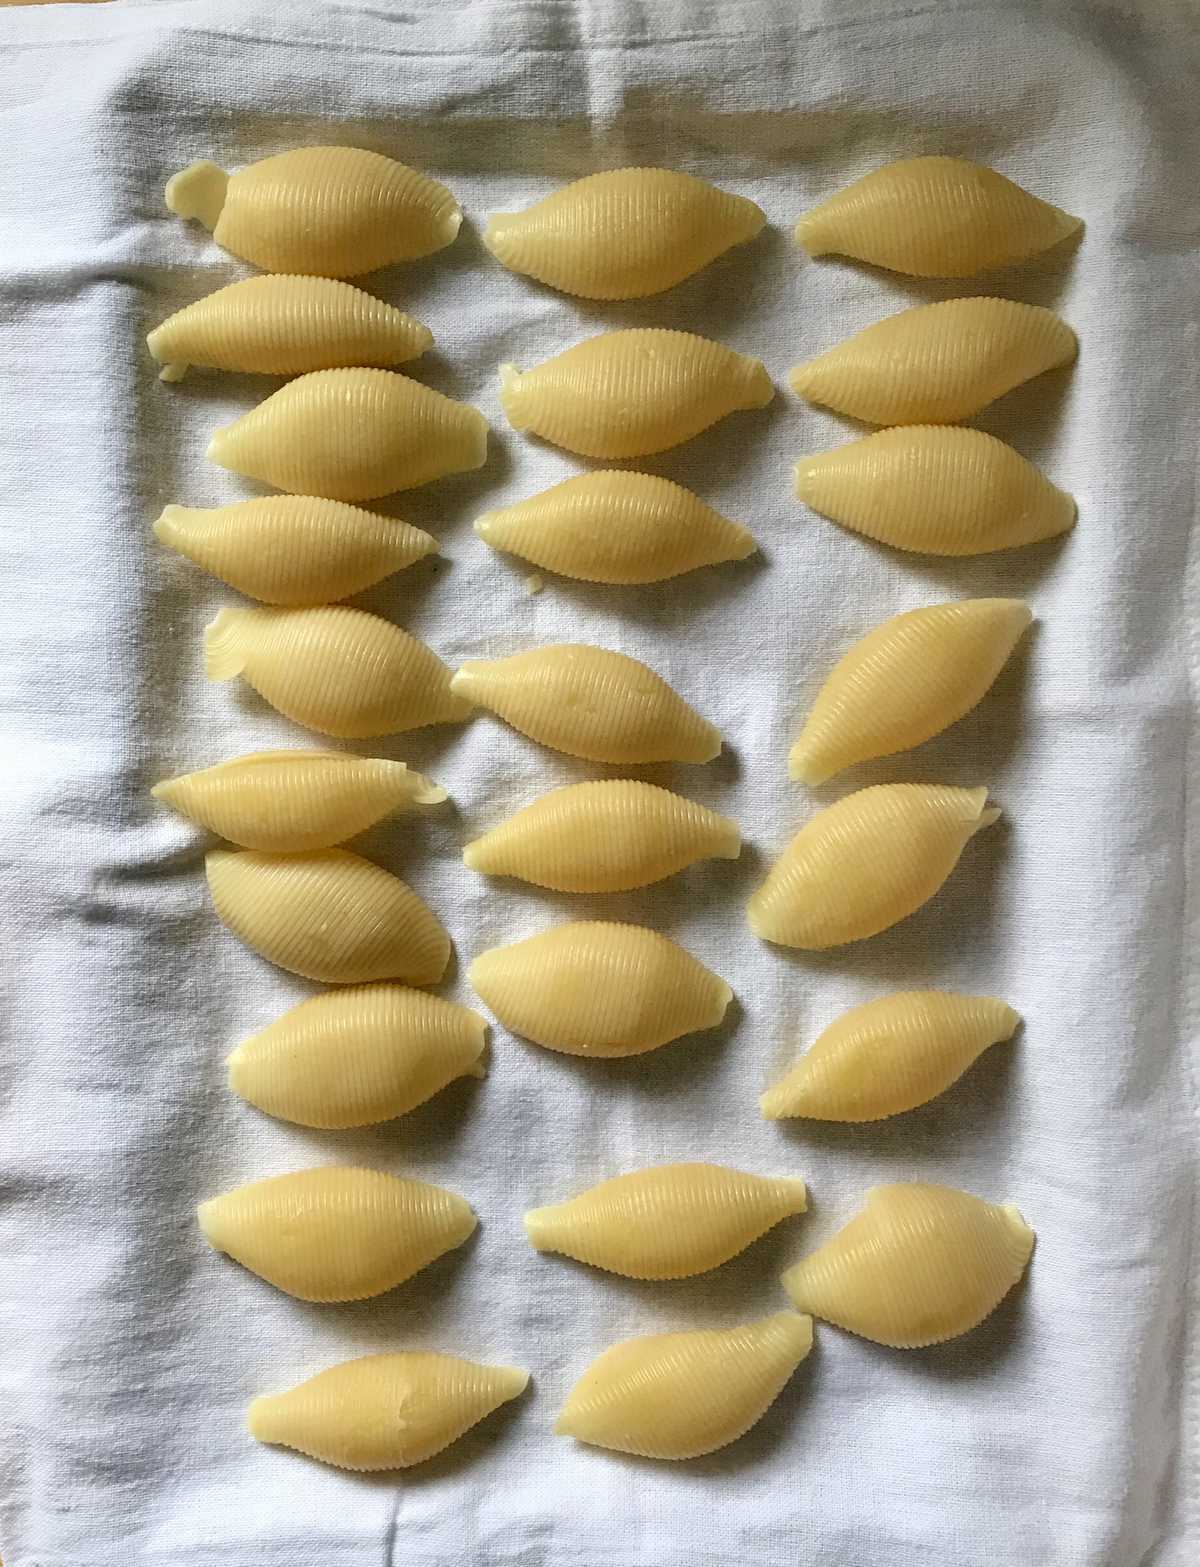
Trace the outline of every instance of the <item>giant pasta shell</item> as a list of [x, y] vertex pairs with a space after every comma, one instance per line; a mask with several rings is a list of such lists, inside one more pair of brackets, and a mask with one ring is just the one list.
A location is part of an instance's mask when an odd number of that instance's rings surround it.
[[488, 220], [483, 242], [505, 266], [575, 296], [612, 300], [636, 298], [661, 293], [701, 269], [729, 248], [754, 237], [766, 223], [763, 211], [748, 199], [725, 192], [694, 176], [659, 168], [621, 168], [588, 176], [569, 184], [520, 213], [497, 213]]
[[949, 556], [963, 556], [1022, 546], [1050, 538], [1072, 528], [1076, 515], [1075, 502], [1007, 444], [979, 430], [942, 426], [913, 426], [882, 430], [838, 448], [801, 459], [795, 466], [795, 494], [813, 509], [870, 538], [900, 549]]
[[500, 365], [501, 403], [511, 424], [572, 451], [604, 459], [635, 457], [665, 450], [687, 440], [736, 410], [759, 408], [770, 402], [775, 392], [762, 362], [691, 333], [662, 329], [631, 329], [605, 333], [584, 341], [524, 374], [511, 364]]
[[852, 1008], [829, 1025], [798, 1063], [760, 1098], [760, 1109], [767, 1119], [798, 1117], [844, 1122], [873, 1121], [920, 1106], [948, 1089], [991, 1044], [1010, 1039], [1021, 1019], [1013, 1009], [995, 998], [934, 991], [901, 992]]
[[803, 730], [789, 753], [789, 775], [815, 785], [857, 762], [890, 755], [920, 744], [960, 719], [983, 698], [1033, 617], [1027, 605], [1014, 599], [980, 599], [941, 604], [899, 614], [882, 624], [853, 646], [836, 665], [818, 695]]
[[378, 153], [349, 147], [326, 146], [296, 149], [266, 158], [229, 175], [207, 159], [192, 164], [171, 178], [164, 193], [167, 207], [182, 218], [199, 220], [224, 249], [268, 271], [338, 277], [352, 276], [438, 251], [457, 237], [462, 213], [450, 192], [435, 180]]
[[386, 620], [347, 606], [324, 606], [311, 608], [223, 609], [204, 631], [205, 670], [209, 680], [222, 681], [240, 675], [282, 714], [319, 732], [343, 738], [369, 738], [439, 722], [455, 722], [467, 716], [471, 706], [450, 688], [451, 672], [426, 645]]
[[438, 1353], [408, 1351], [366, 1356], [336, 1365], [283, 1393], [255, 1398], [246, 1414], [249, 1431], [258, 1441], [289, 1447], [328, 1464], [355, 1471], [373, 1471], [411, 1467], [439, 1453], [502, 1404], [516, 1398], [528, 1385], [529, 1373], [514, 1367], [486, 1365]]
[[468, 977], [471, 985], [508, 1030], [563, 1054], [594, 1057], [624, 1057], [645, 1053], [691, 1032], [714, 1027], [722, 1021], [732, 993], [728, 985], [677, 944], [658, 933], [638, 926], [611, 922], [577, 922], [558, 926], [510, 946], [490, 949], [473, 960]]
[[468, 867], [489, 875], [507, 875], [558, 891], [592, 893], [622, 891], [654, 883], [704, 858], [737, 859], [742, 844], [737, 824], [698, 804], [651, 784], [628, 780], [604, 780], [573, 785], [550, 791], [465, 848], [463, 858]]
[[788, 378], [794, 390], [808, 400], [865, 422], [886, 425], [945, 423], [967, 418], [1017, 386], [1049, 370], [1072, 364], [1079, 348], [1075, 334], [1056, 314], [1042, 307], [996, 298], [963, 298], [914, 307], [884, 319], [822, 355], [794, 368]]
[[597, 1446], [654, 1458], [679, 1460], [700, 1456], [735, 1441], [761, 1419], [812, 1346], [812, 1317], [786, 1312], [732, 1328], [637, 1337], [612, 1346], [592, 1363], [570, 1393], [554, 1427], [555, 1432]]
[[917, 1348], [940, 1342], [970, 1330], [991, 1313], [1023, 1274], [1033, 1248], [1034, 1234], [1013, 1205], [998, 1206], [953, 1188], [921, 1183], [903, 1183], [871, 1188], [864, 1209], [823, 1246], [783, 1273], [783, 1284], [798, 1307], [861, 1336], [895, 1348]]
[[452, 691], [498, 715], [524, 735], [544, 745], [573, 756], [602, 763], [706, 762], [718, 756], [722, 743], [719, 732], [684, 701], [661, 677], [641, 662], [626, 655], [588, 645], [559, 644], [492, 661], [472, 661], [461, 666], [450, 683]]
[[393, 977], [417, 985], [437, 983], [445, 971], [450, 949], [449, 936], [423, 901], [401, 880], [350, 851], [332, 848], [301, 855], [215, 849], [206, 856], [206, 872], [216, 911], [224, 923], [251, 949], [288, 971], [325, 983], [352, 984]]
[[1083, 221], [1035, 197], [995, 171], [958, 158], [935, 156], [902, 160], [877, 169], [809, 211], [797, 224], [796, 239], [812, 255], [836, 253], [898, 272], [927, 277], [961, 277], [1026, 259], [1064, 240], [1081, 229]]
[[231, 424], [216, 429], [208, 446], [207, 457], [221, 466], [284, 491], [348, 501], [368, 499], [420, 485], [449, 474], [481, 467], [487, 458], [488, 425], [479, 412], [398, 373], [379, 369], [330, 369], [297, 377]]
[[986, 807], [988, 790], [917, 784], [889, 784], [859, 790], [818, 813], [793, 839], [746, 906], [751, 929], [763, 939], [795, 948], [819, 950], [872, 936], [902, 920], [932, 898], [952, 871], [970, 837], [999, 818], [1000, 810]]
[[481, 1060], [486, 1025], [478, 1013], [432, 995], [390, 983], [333, 991], [300, 1003], [259, 1033], [244, 1041], [228, 1058], [229, 1085], [234, 1092], [271, 1115], [306, 1126], [336, 1128], [362, 1126], [404, 1115], [462, 1075], [484, 1076]]
[[200, 1204], [196, 1212], [203, 1233], [211, 1245], [288, 1294], [304, 1300], [329, 1302], [362, 1299], [390, 1290], [463, 1241], [474, 1231], [476, 1220], [468, 1204], [456, 1194], [418, 1180], [402, 1179], [376, 1171], [329, 1165], [257, 1181]]

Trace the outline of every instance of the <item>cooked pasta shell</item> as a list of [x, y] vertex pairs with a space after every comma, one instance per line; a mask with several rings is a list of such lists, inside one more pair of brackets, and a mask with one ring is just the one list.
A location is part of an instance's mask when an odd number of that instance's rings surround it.
[[728, 985], [682, 948], [659, 933], [638, 926], [612, 922], [579, 922], [561, 925], [511, 945], [487, 950], [474, 960], [467, 975], [472, 987], [508, 1030], [547, 1048], [570, 1056], [625, 1057], [645, 1053], [689, 1033], [719, 1025], [733, 994]]
[[390, 622], [345, 605], [308, 608], [223, 609], [204, 631], [205, 670], [209, 680], [224, 681], [240, 675], [280, 713], [314, 730], [342, 738], [369, 738], [440, 722], [456, 722], [469, 714], [470, 704], [450, 689], [451, 671], [424, 644]]
[[196, 1212], [202, 1232], [215, 1250], [228, 1255], [281, 1290], [302, 1300], [326, 1302], [362, 1299], [390, 1290], [466, 1239], [475, 1230], [476, 1218], [463, 1198], [440, 1187], [371, 1170], [328, 1165], [256, 1181], [200, 1204]]
[[595, 893], [629, 890], [661, 880], [704, 858], [737, 859], [742, 844], [737, 824], [696, 803], [653, 785], [631, 780], [589, 781], [553, 790], [467, 846], [462, 857], [468, 867], [489, 875], [506, 875], [558, 891]]
[[528, 1383], [530, 1374], [514, 1367], [485, 1365], [439, 1353], [408, 1351], [362, 1357], [336, 1365], [281, 1394], [257, 1397], [248, 1408], [247, 1423], [251, 1435], [261, 1442], [285, 1446], [340, 1468], [364, 1472], [410, 1467], [434, 1456], [503, 1404], [521, 1395]]
[[481, 1062], [486, 1026], [478, 1013], [432, 995], [390, 983], [333, 991], [300, 1003], [259, 1033], [244, 1041], [227, 1059], [230, 1088], [256, 1107], [280, 1119], [320, 1128], [358, 1127], [403, 1116], [461, 1076], [484, 1076]]
[[732, 1328], [646, 1336], [617, 1343], [593, 1362], [571, 1391], [554, 1427], [555, 1433], [601, 1447], [659, 1459], [680, 1460], [700, 1456], [731, 1443], [751, 1428], [766, 1412], [812, 1346], [812, 1317], [786, 1312]]
[[939, 733], [969, 712], [986, 695], [1033, 616], [1026, 603], [1011, 599], [980, 599], [946, 603], [903, 613], [889, 619], [855, 644], [839, 661], [822, 688], [801, 733], [789, 755], [789, 776], [816, 785], [855, 763], [907, 750]]
[[759, 1099], [763, 1116], [769, 1119], [800, 1117], [839, 1122], [863, 1122], [881, 1119], [922, 1105], [948, 1089], [991, 1044], [1010, 1039], [1021, 1019], [1013, 1009], [995, 998], [934, 991], [899, 992], [850, 1009], [827, 1028], [797, 1064]]
[[998, 819], [1000, 810], [986, 807], [988, 790], [917, 784], [890, 784], [861, 789], [819, 812], [793, 839], [747, 905], [750, 928], [763, 939], [795, 948], [819, 950], [870, 937], [904, 919], [933, 897], [954, 868], [969, 838]]
[[225, 250], [271, 272], [347, 277], [436, 252], [453, 241], [461, 224], [461, 210], [450, 192], [438, 182], [382, 154], [356, 148], [325, 146], [296, 149], [265, 158], [229, 175], [207, 159], [191, 164], [171, 178], [164, 192], [167, 208], [182, 218], [199, 220]]
[[987, 269], [1022, 261], [1064, 240], [1081, 229], [1083, 221], [1039, 199], [990, 168], [952, 157], [934, 156], [903, 160], [880, 167], [809, 211], [797, 224], [796, 239], [813, 256], [836, 253], [898, 272], [927, 277], [965, 277]]
[[379, 369], [330, 369], [297, 377], [231, 424], [214, 431], [206, 456], [222, 467], [292, 493], [349, 501], [370, 499], [424, 484], [445, 475], [481, 467], [487, 458], [488, 425], [480, 413], [398, 373]]
[[990, 1314], [1021, 1277], [1032, 1253], [1034, 1234], [1013, 1205], [998, 1206], [956, 1189], [921, 1183], [902, 1183], [871, 1188], [864, 1209], [820, 1248], [783, 1273], [783, 1284], [797, 1307], [863, 1337], [896, 1348], [916, 1348], [938, 1343], [970, 1330]]
[[450, 952], [449, 936], [426, 905], [403, 881], [350, 851], [331, 848], [306, 854], [271, 854], [258, 851], [213, 850], [206, 856], [206, 872], [216, 911], [224, 923], [252, 950], [290, 972], [325, 983], [354, 984], [393, 977], [417, 985], [436, 983], [443, 976]]
[[483, 514], [475, 521], [475, 532], [495, 549], [513, 553], [545, 569], [585, 581], [630, 585], [662, 581], [707, 565], [746, 558], [758, 547], [748, 530], [720, 515], [687, 489], [664, 478], [621, 470], [602, 470], [574, 477], [522, 502]]
[[814, 510], [867, 537], [900, 549], [946, 556], [965, 556], [1036, 543], [1069, 530], [1076, 520], [1075, 502], [1007, 444], [979, 430], [942, 426], [911, 426], [882, 430], [831, 451], [804, 457], [795, 467], [795, 494]]
[[500, 365], [501, 403], [511, 425], [580, 454], [607, 459], [636, 457], [665, 450], [689, 439], [734, 411], [763, 407], [772, 400], [774, 389], [762, 362], [704, 338], [685, 332], [662, 329], [629, 329], [605, 333], [582, 342], [526, 373], [511, 364]]
[[964, 298], [917, 306], [884, 319], [822, 355], [794, 368], [788, 377], [793, 389], [807, 400], [863, 421], [883, 425], [952, 423], [977, 413], [997, 398], [1044, 372], [1073, 363], [1079, 346], [1073, 330], [1049, 309], [1000, 298]]
[[759, 234], [766, 217], [756, 204], [689, 175], [660, 168], [625, 168], [594, 174], [573, 182], [520, 213], [497, 213], [488, 220], [483, 242], [505, 266], [572, 295], [592, 299], [623, 300], [661, 293], [706, 266], [724, 251]]

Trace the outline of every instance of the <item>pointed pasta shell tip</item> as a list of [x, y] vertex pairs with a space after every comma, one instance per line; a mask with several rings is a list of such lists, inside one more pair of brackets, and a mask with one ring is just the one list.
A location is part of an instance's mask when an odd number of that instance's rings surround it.
[[205, 629], [203, 636], [204, 663], [206, 676], [210, 681], [221, 682], [234, 678], [242, 672], [245, 662], [244, 632], [246, 611], [225, 607]]

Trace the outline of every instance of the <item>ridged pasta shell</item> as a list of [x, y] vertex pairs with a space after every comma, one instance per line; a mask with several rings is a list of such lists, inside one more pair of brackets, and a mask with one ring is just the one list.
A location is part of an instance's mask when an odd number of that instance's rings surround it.
[[488, 950], [474, 959], [467, 976], [473, 988], [508, 1030], [547, 1048], [568, 1055], [608, 1058], [640, 1055], [689, 1033], [719, 1025], [733, 994], [729, 986], [681, 947], [658, 932], [625, 923], [592, 921], [563, 924], [514, 944]]
[[867, 537], [904, 550], [948, 556], [964, 556], [1017, 547], [1045, 540], [1071, 529], [1076, 519], [1076, 503], [1007, 444], [979, 430], [946, 426], [911, 426], [882, 430], [831, 451], [804, 457], [795, 467], [795, 494], [814, 510]]
[[783, 1273], [783, 1284], [797, 1307], [865, 1338], [896, 1348], [916, 1348], [938, 1343], [968, 1331], [990, 1314], [1021, 1277], [1032, 1253], [1034, 1234], [1013, 1205], [998, 1206], [959, 1190], [931, 1184], [903, 1183], [871, 1188], [864, 1209], [824, 1245]]
[[1079, 347], [1074, 332], [1056, 314], [1042, 307], [996, 298], [963, 298], [909, 308], [872, 325], [826, 353], [794, 368], [788, 378], [793, 389], [807, 400], [869, 423], [893, 425], [955, 422], [977, 413], [997, 398], [1046, 371], [1072, 364]]
[[229, 1088], [256, 1107], [281, 1119], [311, 1127], [344, 1128], [368, 1125], [407, 1114], [460, 1076], [485, 1076], [481, 1061], [487, 1024], [477, 1013], [441, 998], [391, 983], [333, 991], [303, 1002], [237, 1047], [227, 1059]]
[[755, 237], [766, 221], [758, 205], [687, 174], [659, 168], [626, 168], [594, 174], [573, 182], [521, 212], [493, 214], [483, 236], [485, 245], [505, 266], [577, 297], [618, 301], [661, 293], [695, 273], [731, 247]]
[[746, 907], [751, 929], [763, 939], [791, 947], [819, 950], [866, 938], [897, 924], [933, 897], [954, 868], [969, 838], [998, 819], [1000, 810], [986, 807], [988, 790], [917, 784], [888, 784], [858, 790], [818, 813], [792, 840]]
[[475, 532], [495, 549], [513, 553], [545, 569], [585, 581], [629, 585], [659, 582], [710, 564], [746, 558], [758, 547], [747, 530], [719, 514], [686, 488], [664, 478], [621, 470], [603, 470], [573, 477], [519, 503], [482, 514], [475, 522]]
[[526, 373], [511, 364], [500, 365], [501, 403], [511, 425], [579, 454], [605, 459], [628, 458], [659, 452], [688, 440], [734, 411], [763, 407], [771, 401], [775, 391], [762, 362], [692, 333], [662, 329], [629, 329], [605, 333], [582, 342]]
[[803, 729], [789, 755], [789, 775], [814, 786], [855, 763], [905, 751], [938, 734], [968, 713], [989, 690], [1033, 616], [1027, 605], [1015, 599], [980, 599], [947, 603], [905, 612], [889, 619], [860, 640], [839, 660], [819, 693]]
[[461, 210], [451, 193], [438, 182], [378, 152], [328, 145], [296, 149], [263, 159], [229, 175], [207, 159], [191, 164], [171, 178], [164, 192], [167, 208], [182, 218], [200, 220], [222, 248], [270, 272], [347, 277], [436, 252], [453, 241], [461, 224]]
[[651, 884], [706, 858], [737, 859], [742, 844], [737, 824], [696, 803], [654, 785], [632, 780], [605, 780], [575, 784], [551, 791], [467, 846], [462, 857], [467, 867], [488, 875], [507, 875], [557, 891], [591, 893], [623, 891]]
[[462, 1244], [477, 1224], [469, 1205], [457, 1194], [424, 1182], [346, 1166], [324, 1166], [256, 1181], [200, 1204], [196, 1212], [201, 1229], [212, 1247], [288, 1294], [304, 1300], [326, 1302], [364, 1299], [394, 1288], [446, 1252]]
[[205, 671], [211, 681], [224, 681], [240, 675], [276, 710], [313, 730], [343, 738], [372, 738], [433, 723], [459, 721], [468, 715], [471, 705], [450, 690], [451, 672], [425, 644], [390, 622], [345, 605], [308, 608], [222, 609], [204, 632]]
[[487, 457], [488, 426], [481, 413], [399, 373], [378, 369], [335, 369], [312, 372], [289, 382], [245, 415], [214, 432], [206, 454], [217, 465], [292, 493], [349, 501], [369, 499], [418, 486], [446, 475], [482, 467]]
[[393, 977], [417, 985], [437, 983], [445, 971], [451, 949], [447, 933], [423, 901], [401, 880], [350, 851], [332, 848], [305, 854], [270, 854], [257, 851], [213, 850], [206, 856], [206, 872], [216, 911], [223, 922], [251, 949], [288, 971], [325, 983], [356, 984]]
[[759, 1421], [812, 1347], [812, 1317], [785, 1312], [732, 1328], [648, 1336], [617, 1343], [594, 1360], [572, 1390], [554, 1426], [555, 1433], [604, 1448], [672, 1461], [697, 1457], [732, 1443]]
[[411, 1467], [439, 1453], [500, 1406], [522, 1394], [530, 1374], [515, 1367], [486, 1365], [438, 1353], [408, 1351], [366, 1356], [336, 1365], [281, 1394], [256, 1397], [246, 1414], [249, 1433], [261, 1442], [285, 1446], [336, 1467], [357, 1471], [373, 1471]]
[[835, 253], [908, 275], [947, 278], [969, 276], [983, 270], [1022, 261], [1068, 238], [1082, 228], [1083, 221], [1036, 197], [992, 169], [953, 157], [935, 156], [900, 160], [873, 171], [809, 211], [797, 224], [796, 239], [812, 256]]
[[827, 1027], [798, 1063], [759, 1098], [761, 1111], [767, 1119], [799, 1117], [842, 1122], [865, 1122], [881, 1119], [923, 1105], [949, 1088], [991, 1044], [1010, 1039], [1021, 1021], [1014, 1009], [991, 997], [932, 991], [899, 992], [852, 1008]]

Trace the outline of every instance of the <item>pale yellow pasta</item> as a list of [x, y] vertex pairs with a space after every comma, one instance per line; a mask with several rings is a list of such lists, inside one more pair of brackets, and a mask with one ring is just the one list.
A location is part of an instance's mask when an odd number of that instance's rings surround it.
[[563, 924], [511, 945], [488, 950], [474, 959], [467, 976], [473, 988], [507, 1029], [542, 1046], [564, 1054], [600, 1058], [633, 1056], [653, 1050], [686, 1034], [717, 1026], [733, 996], [729, 985], [669, 938], [643, 927], [613, 922], [589, 921]]
[[1073, 330], [1049, 309], [1000, 298], [962, 298], [913, 307], [878, 322], [824, 354], [794, 368], [788, 378], [794, 390], [808, 400], [869, 423], [885, 425], [945, 423], [967, 418], [1014, 388], [1047, 371], [1073, 364], [1079, 347]]
[[969, 838], [998, 819], [1000, 810], [986, 807], [988, 789], [915, 784], [889, 784], [859, 790], [818, 813], [793, 839], [747, 904], [750, 928], [766, 941], [816, 951], [869, 937], [904, 919], [934, 896], [955, 866]]
[[285, 1446], [337, 1467], [358, 1472], [408, 1468], [438, 1454], [501, 1405], [521, 1395], [528, 1383], [530, 1374], [514, 1367], [486, 1365], [434, 1352], [406, 1351], [360, 1357], [334, 1366], [283, 1393], [255, 1398], [246, 1414], [249, 1433], [261, 1442]]
[[916, 1348], [938, 1343], [970, 1330], [990, 1314], [1021, 1277], [1032, 1253], [1034, 1234], [1013, 1205], [998, 1206], [959, 1190], [920, 1182], [873, 1187], [867, 1194], [865, 1208], [824, 1245], [786, 1271], [782, 1280], [796, 1307], [870, 1340], [896, 1348]]
[[438, 1186], [370, 1170], [328, 1165], [257, 1181], [199, 1204], [197, 1215], [202, 1232], [212, 1246], [288, 1294], [304, 1300], [329, 1302], [362, 1299], [391, 1290], [472, 1234], [477, 1220], [464, 1199]]
[[795, 466], [796, 496], [816, 511], [865, 536], [900, 549], [947, 556], [964, 556], [1028, 545], [1068, 531], [1076, 520], [1076, 503], [1008, 445], [980, 430], [936, 425], [899, 427], [880, 431], [835, 449], [803, 458]]
[[961, 277], [1026, 259], [1078, 233], [1083, 221], [1036, 197], [992, 169], [953, 157], [929, 156], [897, 161], [875, 170], [810, 210], [797, 224], [796, 239], [812, 255], [835, 253], [912, 276]]
[[604, 780], [573, 785], [550, 791], [465, 848], [464, 864], [487, 875], [506, 875], [558, 891], [591, 893], [621, 891], [652, 884], [704, 858], [737, 859], [742, 844], [737, 824], [705, 807], [651, 784], [628, 780]]
[[1033, 616], [1027, 605], [1015, 599], [980, 599], [947, 603], [902, 613], [888, 620], [857, 642], [838, 662], [819, 693], [803, 729], [789, 755], [789, 776], [816, 785], [855, 763], [904, 751], [938, 734], [969, 712], [986, 695]]
[[212, 850], [206, 857], [206, 871], [216, 913], [249, 948], [286, 970], [324, 983], [357, 984], [380, 979], [400, 979], [415, 985], [434, 984], [443, 977], [451, 948], [446, 932], [424, 902], [403, 881], [350, 851], [331, 848], [304, 854], [272, 854], [259, 851]]
[[988, 1046], [1011, 1038], [1021, 1019], [1012, 1008], [995, 998], [935, 991], [899, 992], [850, 1009], [831, 1024], [792, 1069], [760, 1097], [760, 1110], [767, 1119], [798, 1117], [841, 1122], [863, 1122], [881, 1119], [920, 1106], [950, 1088]]
[[450, 192], [436, 181], [382, 154], [356, 148], [325, 146], [296, 149], [265, 158], [230, 175], [208, 160], [193, 163], [172, 177], [165, 190], [166, 207], [182, 218], [198, 220], [224, 249], [270, 272], [346, 277], [436, 252], [453, 241], [461, 224], [461, 210]]
[[812, 1319], [808, 1316], [785, 1312], [731, 1328], [655, 1335], [627, 1340], [608, 1349], [593, 1362], [571, 1391], [555, 1425], [555, 1433], [600, 1447], [659, 1459], [682, 1460], [699, 1456], [730, 1444], [759, 1421], [812, 1347]]
[[583, 455], [608, 459], [636, 457], [661, 451], [690, 439], [732, 412], [766, 406], [775, 390], [761, 361], [691, 333], [662, 329], [630, 329], [605, 333], [582, 342], [526, 373], [511, 364], [500, 365], [501, 403], [512, 426]]
[[291, 381], [237, 420], [214, 431], [206, 454], [220, 466], [285, 491], [346, 501], [370, 499], [424, 484], [446, 475], [482, 467], [487, 457], [488, 426], [481, 413], [397, 372], [358, 368], [315, 371]]
[[512, 271], [525, 274], [569, 294], [592, 299], [630, 299], [661, 293], [701, 269], [727, 250], [756, 236], [766, 222], [764, 212], [748, 199], [721, 191], [700, 178], [662, 168], [624, 168], [594, 174], [573, 182], [521, 212], [493, 214], [482, 237], [489, 250]]

